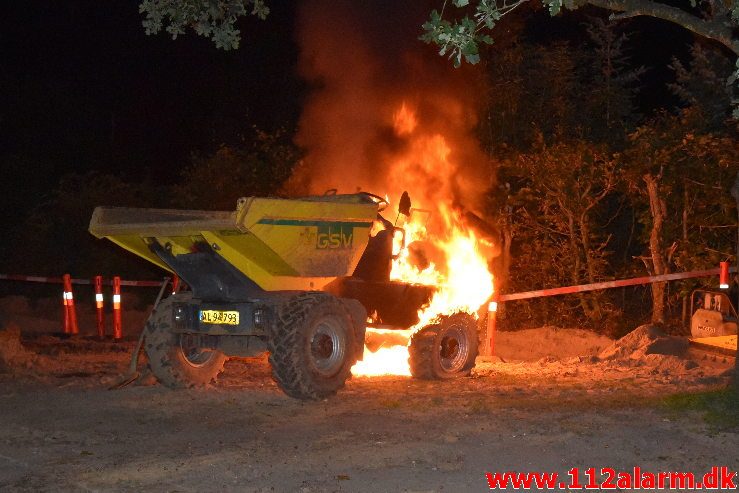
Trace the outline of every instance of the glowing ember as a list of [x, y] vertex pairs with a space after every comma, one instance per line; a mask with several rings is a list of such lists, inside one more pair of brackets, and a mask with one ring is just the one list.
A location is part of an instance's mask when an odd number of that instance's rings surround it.
[[[394, 177], [403, 177], [404, 183], [393, 183], [394, 189], [410, 189], [414, 208], [411, 215], [402, 226], [405, 231], [405, 249], [401, 249], [401, 235], [395, 235], [393, 252], [401, 254], [392, 262], [391, 280], [433, 286], [437, 289], [429, 305], [418, 311], [419, 321], [410, 331], [416, 331], [427, 325], [440, 315], [463, 311], [477, 316], [477, 311], [493, 295], [493, 276], [488, 270], [488, 262], [484, 252], [490, 249], [490, 243], [476, 237], [473, 231], [465, 227], [459, 214], [448, 206], [452, 203], [449, 177], [454, 175], [458, 167], [450, 161], [451, 149], [442, 135], [418, 134], [418, 122], [412, 110], [404, 103], [394, 116], [395, 134], [410, 138], [411, 156], [393, 164]], [[381, 348], [375, 352], [365, 348], [363, 361], [357, 363], [352, 369], [353, 375], [410, 375], [407, 345], [394, 345]]]

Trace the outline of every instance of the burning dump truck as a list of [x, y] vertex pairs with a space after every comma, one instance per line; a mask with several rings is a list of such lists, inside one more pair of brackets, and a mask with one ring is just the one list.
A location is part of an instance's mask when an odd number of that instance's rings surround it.
[[[449, 379], [470, 374], [478, 352], [477, 310], [492, 295], [492, 279], [474, 233], [460, 233], [454, 224], [453, 212], [444, 210], [442, 216], [453, 233], [431, 241], [426, 235], [427, 211], [412, 210], [408, 194], [403, 194], [394, 224], [381, 215], [389, 200], [369, 193], [338, 194], [333, 191], [323, 195], [296, 199], [240, 198], [235, 211], [218, 212], [182, 210], [97, 207], [90, 222], [90, 232], [98, 238], [105, 238], [180, 277], [190, 289], [170, 296], [158, 303], [146, 324], [144, 346], [152, 372], [161, 383], [172, 388], [207, 384], [219, 375], [228, 356], [250, 357], [268, 352], [274, 380], [285, 393], [298, 399], [318, 399], [334, 394], [352, 374], [382, 374], [387, 366], [405, 365], [412, 376], [427, 379]], [[381, 343], [370, 349], [364, 347], [367, 332], [398, 334], [393, 348]], [[444, 257], [444, 251], [454, 251], [448, 258], [446, 273], [434, 263], [435, 255]]]

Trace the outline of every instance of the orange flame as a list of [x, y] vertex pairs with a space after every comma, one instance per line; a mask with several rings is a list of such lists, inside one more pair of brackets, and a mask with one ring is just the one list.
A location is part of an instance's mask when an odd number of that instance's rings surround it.
[[440, 211], [446, 222], [446, 235], [432, 242], [443, 252], [446, 263], [445, 275], [437, 274], [440, 279], [439, 283], [434, 284], [438, 288], [428, 307], [419, 311], [419, 323], [413, 328], [418, 329], [428, 324], [439, 315], [461, 311], [476, 314], [478, 310], [493, 294], [493, 277], [488, 268], [487, 260], [482, 253], [474, 232], [463, 230], [461, 224], [443, 204]]
[[352, 374], [358, 376], [377, 376], [388, 375], [411, 376], [408, 360], [408, 350], [407, 346], [399, 345], [383, 347], [374, 352], [365, 347], [364, 358], [362, 361], [358, 361], [352, 368]]
[[405, 102], [404, 102], [394, 116], [394, 126], [395, 130], [398, 135], [404, 135], [411, 134], [415, 129], [418, 122], [413, 112], [408, 107]]
[[[444, 137], [437, 134], [417, 134], [418, 120], [405, 102], [394, 116], [396, 135], [412, 138], [410, 156], [394, 164], [394, 175], [405, 177], [416, 207], [402, 226], [405, 231], [405, 249], [400, 245], [401, 235], [394, 236], [394, 252], [401, 252], [392, 265], [391, 280], [434, 286], [436, 291], [428, 305], [418, 311], [419, 322], [410, 329], [412, 333], [431, 323], [438, 315], [464, 311], [477, 316], [478, 309], [489, 300], [493, 293], [493, 277], [488, 268], [488, 262], [484, 252], [490, 247], [472, 231], [466, 228], [458, 214], [450, 208], [451, 199], [450, 180], [444, 179], [456, 173], [457, 166], [450, 160], [451, 149]], [[407, 346], [396, 345], [382, 348], [374, 352], [365, 346], [364, 359], [352, 368], [352, 374], [365, 376], [386, 375], [410, 375]], [[429, 231], [430, 222], [434, 223], [433, 232]], [[434, 211], [423, 208], [435, 205]]]

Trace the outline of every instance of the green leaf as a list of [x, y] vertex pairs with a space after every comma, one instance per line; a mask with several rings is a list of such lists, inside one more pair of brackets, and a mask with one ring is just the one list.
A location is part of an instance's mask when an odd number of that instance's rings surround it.
[[473, 65], [477, 64], [480, 60], [480, 55], [478, 54], [467, 54], [469, 55], [465, 55], [465, 60], [469, 63]]
[[561, 10], [562, 4], [562, 0], [544, 0], [546, 6], [547, 5], [548, 5], [550, 14], [552, 16], [556, 16]]
[[[238, 48], [241, 35], [240, 31], [235, 27], [239, 18], [251, 14], [263, 20], [270, 13], [265, 0], [220, 0], [216, 1], [192, 0], [142, 0], [139, 6], [139, 12], [146, 16], [142, 23], [147, 35], [157, 34], [163, 29], [175, 38], [180, 35], [185, 33], [188, 27], [201, 36], [212, 39], [217, 48], [226, 50]], [[251, 6], [250, 13], [246, 6]]]
[[737, 67], [735, 71], [730, 75], [728, 83], [730, 84], [734, 82], [738, 79], [739, 79], [739, 58], [737, 58], [735, 65]]
[[478, 42], [479, 42], [491, 45], [493, 44], [493, 39], [491, 36], [487, 35], [480, 35], [476, 38]]

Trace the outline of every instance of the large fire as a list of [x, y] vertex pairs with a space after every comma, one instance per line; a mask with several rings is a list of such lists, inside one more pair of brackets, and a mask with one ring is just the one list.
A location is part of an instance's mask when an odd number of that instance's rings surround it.
[[[434, 286], [436, 290], [429, 304], [418, 311], [419, 322], [408, 331], [403, 331], [407, 337], [430, 323], [439, 315], [462, 311], [477, 315], [477, 311], [493, 295], [493, 277], [488, 268], [488, 260], [485, 253], [491, 247], [472, 230], [466, 227], [459, 212], [451, 209], [452, 195], [448, 187], [451, 180], [445, 179], [454, 175], [457, 167], [450, 159], [451, 149], [443, 136], [438, 134], [429, 135], [418, 132], [417, 115], [404, 103], [394, 116], [394, 129], [397, 135], [411, 138], [411, 150], [407, 158], [393, 164], [395, 180], [392, 202], [397, 205], [401, 189], [410, 189], [413, 201], [412, 214], [407, 218], [401, 215], [401, 225], [405, 231], [405, 249], [400, 248], [401, 237], [396, 236], [396, 252], [400, 249], [400, 255], [392, 263], [391, 280]], [[354, 375], [372, 376], [381, 375], [410, 375], [407, 343], [382, 346], [374, 351], [365, 346], [364, 360], [359, 362], [351, 369]], [[429, 175], [436, 179], [428, 180]]]

